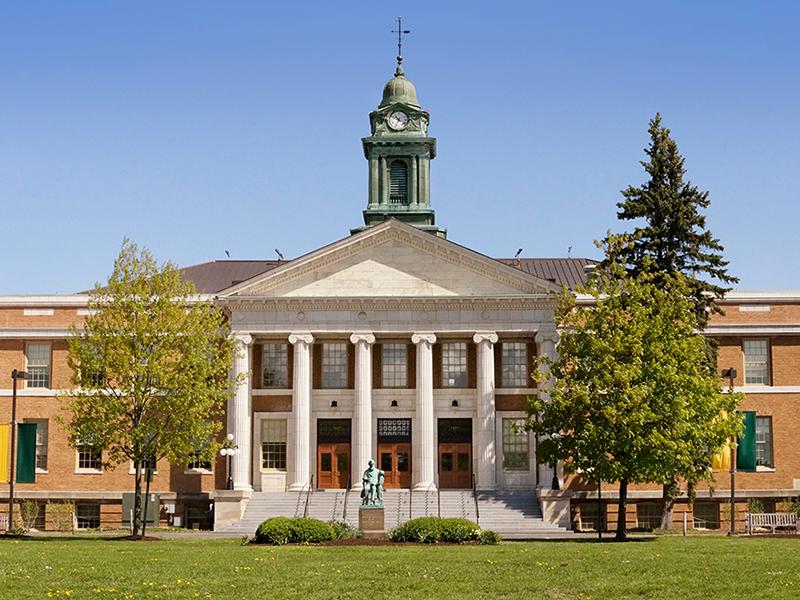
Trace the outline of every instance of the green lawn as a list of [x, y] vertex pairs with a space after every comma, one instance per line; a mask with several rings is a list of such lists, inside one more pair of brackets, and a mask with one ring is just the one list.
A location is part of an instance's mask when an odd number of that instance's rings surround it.
[[236, 540], [181, 539], [146, 543], [74, 538], [40, 538], [28, 540], [0, 540], [0, 598], [270, 598], [527, 598], [532, 599], [703, 598], [707, 600], [723, 598], [799, 598], [800, 594], [800, 540], [709, 537], [670, 537], [624, 544], [581, 542], [504, 543], [498, 546], [440, 547], [282, 547], [240, 546]]

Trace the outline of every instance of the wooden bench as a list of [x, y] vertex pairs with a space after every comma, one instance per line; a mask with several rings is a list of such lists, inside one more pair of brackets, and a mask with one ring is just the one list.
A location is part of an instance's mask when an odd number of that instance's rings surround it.
[[792, 529], [797, 532], [800, 531], [798, 527], [798, 517], [797, 513], [789, 512], [782, 512], [778, 513], [745, 513], [746, 532], [751, 535], [757, 529], [769, 529], [773, 534], [778, 529]]

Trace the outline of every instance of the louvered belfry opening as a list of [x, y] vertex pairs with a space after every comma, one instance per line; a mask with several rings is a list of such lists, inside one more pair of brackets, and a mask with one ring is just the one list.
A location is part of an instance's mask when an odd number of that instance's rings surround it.
[[395, 160], [390, 163], [390, 171], [389, 175], [390, 183], [390, 190], [389, 198], [390, 204], [394, 204], [405, 205], [409, 203], [408, 184], [408, 167], [404, 160]]

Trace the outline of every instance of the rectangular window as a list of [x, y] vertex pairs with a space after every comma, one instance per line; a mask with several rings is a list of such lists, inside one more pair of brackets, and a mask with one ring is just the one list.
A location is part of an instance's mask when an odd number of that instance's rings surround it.
[[597, 502], [589, 502], [579, 504], [579, 519], [578, 526], [581, 531], [598, 531], [599, 528], [606, 529], [606, 517], [605, 504], [599, 507]]
[[442, 370], [442, 387], [461, 388], [467, 387], [467, 345], [463, 342], [450, 342], [442, 344], [441, 350]]
[[206, 471], [210, 472], [212, 470], [212, 466], [210, 461], [205, 459], [201, 457], [201, 451], [195, 451], [192, 455], [191, 459], [187, 464], [187, 470], [194, 471]]
[[528, 369], [527, 344], [523, 342], [503, 342], [501, 347], [502, 349], [501, 361], [502, 369], [502, 388], [529, 387], [531, 384], [529, 377]]
[[764, 339], [758, 340], [744, 340], [743, 346], [744, 358], [745, 385], [770, 385], [769, 360], [769, 345], [768, 341]]
[[26, 387], [30, 388], [50, 388], [50, 371], [51, 345], [48, 343], [28, 343], [25, 348], [27, 365], [26, 370], [28, 374]]
[[262, 419], [261, 424], [262, 462], [262, 469], [285, 471], [287, 467], [286, 463], [287, 449], [287, 421], [284, 419]]
[[660, 503], [650, 502], [641, 502], [636, 504], [637, 514], [637, 527], [645, 529], [658, 529], [661, 525], [661, 517], [662, 507]]
[[770, 468], [774, 467], [773, 457], [772, 430], [772, 417], [768, 416], [756, 416], [756, 465]]
[[699, 529], [720, 529], [720, 518], [719, 503], [715, 502], [699, 502], [695, 501], [693, 508], [693, 527]]
[[264, 343], [262, 346], [262, 387], [267, 388], [276, 388], [285, 389], [289, 387], [288, 382], [288, 348], [287, 344], [279, 343]]
[[100, 505], [96, 504], [77, 504], [75, 508], [76, 512], [77, 528], [80, 529], [95, 529], [100, 527]]
[[408, 386], [407, 373], [407, 344], [397, 343], [382, 344], [382, 386], [385, 388], [405, 388]]
[[27, 420], [26, 418], [25, 422], [34, 423], [37, 425], [36, 432], [35, 467], [37, 471], [43, 472], [47, 472], [48, 454], [48, 420]]
[[347, 387], [348, 383], [348, 344], [340, 342], [331, 343], [326, 342], [322, 344], [321, 357], [321, 383], [323, 388], [332, 389], [342, 389]]
[[503, 465], [505, 470], [529, 470], [529, 458], [528, 435], [524, 427], [525, 419], [504, 418], [502, 424], [503, 432]]
[[78, 470], [91, 471], [101, 471], [101, 451], [96, 450], [94, 446], [85, 444], [79, 446], [77, 451], [78, 455]]

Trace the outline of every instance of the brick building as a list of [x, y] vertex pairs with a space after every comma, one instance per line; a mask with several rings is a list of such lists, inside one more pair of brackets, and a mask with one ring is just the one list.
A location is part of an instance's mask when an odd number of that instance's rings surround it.
[[[370, 114], [371, 134], [361, 140], [369, 168], [369, 197], [363, 224], [350, 235], [293, 260], [212, 261], [183, 269], [202, 296], [227, 311], [241, 352], [233, 371], [251, 375], [228, 402], [226, 432], [233, 433], [241, 453], [231, 459], [232, 490], [226, 490], [227, 462], [159, 464], [151, 487], [160, 497], [162, 521], [249, 532], [264, 515], [297, 513], [308, 501], [321, 517], [353, 520], [362, 470], [372, 457], [386, 473], [387, 507], [396, 521], [423, 513], [473, 517], [482, 501], [483, 525], [520, 532], [568, 527], [592, 528], [602, 517], [612, 527], [617, 517], [611, 504], [598, 515], [597, 492], [574, 477], [564, 481], [562, 471], [537, 462], [535, 439], [515, 427], [525, 415], [526, 398], [537, 393], [529, 375], [533, 357], [556, 353], [558, 336], [553, 314], [562, 284], [574, 290], [593, 263], [587, 259], [494, 259], [454, 243], [436, 222], [430, 196], [431, 161], [436, 155], [436, 140], [427, 134], [429, 115], [419, 104], [414, 87], [399, 64], [394, 77], [386, 84], [379, 107]], [[36, 483], [17, 485], [17, 495], [44, 503], [61, 500], [75, 501], [80, 527], [122, 524], [122, 494], [133, 489], [131, 470], [123, 465], [106, 473], [97, 468], [96, 448], [71, 449], [56, 419], [63, 409], [56, 393], [68, 387], [67, 330], [87, 315], [87, 295], [63, 296], [0, 296], [0, 374], [19, 368], [31, 374], [19, 394], [18, 420], [37, 422]], [[747, 393], [743, 410], [755, 411], [756, 468], [738, 475], [737, 499], [759, 498], [766, 506], [794, 497], [800, 487], [800, 455], [793, 438], [799, 419], [793, 407], [800, 399], [800, 293], [733, 293], [724, 300], [725, 314], [713, 317], [706, 333], [720, 340], [719, 366], [737, 368], [736, 390]], [[701, 489], [694, 516], [698, 525], [719, 526], [725, 515], [719, 504], [727, 498], [728, 474], [720, 472], [712, 489]], [[660, 511], [658, 488], [638, 485], [627, 518], [631, 526], [651, 524]], [[10, 421], [10, 377], [0, 391], [0, 422]], [[604, 490], [603, 500], [614, 501], [614, 487]]]

